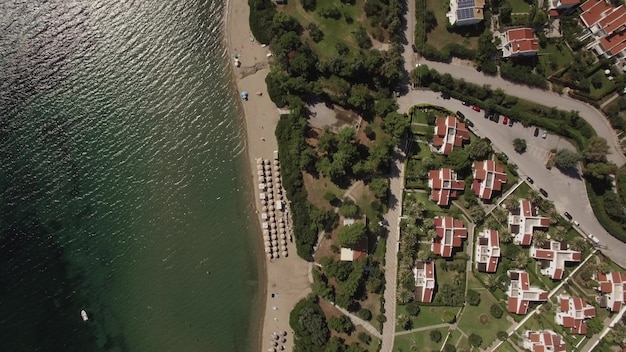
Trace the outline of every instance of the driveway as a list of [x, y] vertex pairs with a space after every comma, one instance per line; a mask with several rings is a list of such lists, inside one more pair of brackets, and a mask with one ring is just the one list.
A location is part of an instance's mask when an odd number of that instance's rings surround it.
[[[557, 210], [562, 213], [566, 211], [570, 213], [575, 220], [579, 221], [581, 230], [587, 234], [591, 233], [597, 236], [600, 240], [602, 252], [622, 267], [626, 266], [626, 244], [618, 240], [607, 233], [597, 220], [589, 203], [584, 182], [578, 174], [570, 175], [565, 175], [556, 168], [549, 170], [544, 166], [551, 148], [562, 148], [575, 149], [569, 142], [557, 136], [548, 134], [547, 139], [533, 136], [534, 127], [525, 128], [520, 124], [516, 124], [512, 127], [496, 123], [484, 118], [484, 112], [476, 112], [467, 107], [462, 105], [460, 101], [454, 99], [446, 100], [441, 99], [439, 94], [428, 90], [412, 90], [407, 94], [397, 99], [402, 113], [407, 112], [411, 106], [422, 103], [438, 105], [452, 111], [460, 111], [476, 125], [472, 130], [478, 136], [489, 138], [492, 142], [494, 149], [505, 153], [511, 162], [517, 164], [520, 177], [531, 177], [534, 181], [533, 188], [542, 188], [548, 192], [549, 199], [554, 202]], [[515, 153], [512, 142], [516, 138], [526, 139], [528, 148], [526, 152], [522, 154]]]

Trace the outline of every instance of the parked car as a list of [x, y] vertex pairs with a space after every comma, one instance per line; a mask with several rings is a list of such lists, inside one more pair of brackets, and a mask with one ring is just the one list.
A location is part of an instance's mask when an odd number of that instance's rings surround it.
[[467, 119], [465, 121], [467, 126], [471, 128], [475, 127], [474, 126], [474, 124], [471, 120]]
[[457, 111], [456, 114], [457, 117], [462, 120], [465, 120], [465, 115], [459, 111]]
[[579, 226], [580, 226], [580, 223], [577, 221], [575, 220], [573, 221], [574, 225]]
[[464, 101], [462, 101], [462, 105], [466, 106], [470, 106], [470, 104], [468, 102]]
[[496, 113], [497, 114], [493, 114], [491, 120], [496, 123], [499, 123], [500, 117], [500, 115]]
[[547, 138], [547, 131], [544, 130], [542, 134], [542, 138], [545, 139]]
[[534, 180], [532, 178], [528, 177], [526, 179], [530, 184], [534, 184]]
[[447, 100], [451, 99], [450, 98], [450, 95], [447, 93], [442, 93], [441, 95], [442, 99]]
[[567, 212], [564, 212], [564, 216], [569, 220], [572, 220], [572, 216]]
[[534, 137], [537, 137], [539, 134], [539, 129], [537, 128], [535, 128], [534, 133]]
[[589, 234], [588, 236], [590, 239], [594, 244], [594, 245], [598, 245], [600, 244], [600, 240], [595, 236], [593, 234]]
[[507, 125], [509, 122], [509, 120], [507, 116], [503, 116], [503, 124]]
[[514, 120], [509, 118], [509, 121], [508, 126], [511, 127], [514, 125]]
[[540, 188], [539, 191], [544, 197], [548, 197], [548, 195], [547, 191], [542, 188]]
[[415, 44], [412, 44], [412, 49], [414, 53], [417, 53], [418, 52], [417, 48]]
[[480, 112], [481, 110], [481, 108], [479, 106], [475, 105], [471, 105], [471, 108], [475, 111]]

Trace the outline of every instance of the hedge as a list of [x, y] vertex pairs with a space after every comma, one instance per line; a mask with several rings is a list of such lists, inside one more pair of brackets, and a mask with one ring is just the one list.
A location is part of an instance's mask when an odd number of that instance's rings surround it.
[[589, 201], [594, 213], [597, 219], [604, 228], [606, 230], [614, 237], [618, 239], [623, 242], [626, 242], [626, 232], [622, 226], [611, 220], [605, 210], [604, 206], [604, 202], [601, 196], [596, 194], [591, 186], [588, 182], [585, 182], [587, 190]]

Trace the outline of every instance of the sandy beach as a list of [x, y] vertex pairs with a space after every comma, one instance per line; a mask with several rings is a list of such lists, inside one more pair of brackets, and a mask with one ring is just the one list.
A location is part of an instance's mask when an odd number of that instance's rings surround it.
[[[249, 25], [249, 8], [246, 0], [229, 0], [226, 11], [225, 34], [229, 57], [239, 95], [244, 91], [249, 92], [248, 101], [241, 100], [245, 116], [245, 124], [247, 139], [247, 153], [249, 161], [248, 175], [254, 188], [256, 216], [260, 225], [263, 221], [261, 215], [263, 206], [261, 202], [258, 175], [258, 159], [270, 160], [273, 165], [274, 153], [278, 149], [274, 131], [279, 119], [279, 111], [267, 94], [265, 78], [269, 70], [269, 47], [263, 47], [261, 43], [253, 40]], [[310, 285], [308, 275], [308, 263], [296, 255], [295, 243], [288, 240], [291, 229], [287, 220], [287, 240], [288, 256], [270, 260], [265, 258], [266, 276], [265, 289], [262, 296], [266, 296], [261, 333], [258, 340], [258, 351], [269, 351], [274, 345], [274, 341], [278, 341], [277, 351], [282, 346], [288, 351], [293, 351], [293, 335], [289, 323], [289, 313], [298, 301], [310, 292]], [[258, 226], [258, 247], [263, 250], [263, 236]], [[275, 331], [282, 335], [278, 340], [272, 336]], [[240, 67], [235, 66], [235, 54], [240, 61]], [[287, 336], [282, 336], [283, 332], [287, 332]]]

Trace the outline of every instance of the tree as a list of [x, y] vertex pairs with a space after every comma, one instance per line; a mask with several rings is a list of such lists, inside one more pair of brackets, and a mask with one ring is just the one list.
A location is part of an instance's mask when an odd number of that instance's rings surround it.
[[489, 156], [492, 151], [491, 145], [485, 139], [481, 139], [476, 141], [469, 146], [468, 151], [469, 157], [473, 160], [480, 161], [484, 160]]
[[526, 253], [522, 252], [519, 252], [514, 259], [513, 263], [516, 268], [521, 269], [526, 268], [530, 262], [530, 258]]
[[354, 326], [350, 319], [346, 317], [343, 313], [341, 316], [333, 316], [328, 319], [328, 327], [331, 329], [341, 333], [347, 333], [349, 336], [354, 329]]
[[604, 327], [603, 322], [597, 317], [595, 317], [588, 320], [587, 321], [588, 331], [587, 335], [590, 336], [598, 333], [602, 331]]
[[481, 298], [480, 293], [474, 290], [470, 289], [468, 289], [467, 294], [467, 301], [470, 305], [474, 306], [478, 306], [480, 304]]
[[408, 316], [404, 315], [405, 314], [401, 314], [397, 316], [396, 323], [405, 330], [409, 330], [412, 324], [412, 323]]
[[500, 242], [505, 243], [511, 243], [513, 239], [513, 237], [509, 229], [508, 228], [502, 229], [504, 230], [499, 231], [499, 238]]
[[475, 347], [480, 347], [483, 341], [483, 339], [481, 336], [474, 333], [473, 333], [469, 336], [468, 340], [470, 344], [471, 345]]
[[385, 117], [390, 113], [397, 111], [399, 107], [395, 99], [391, 98], [382, 98], [376, 102], [374, 110], [375, 110], [376, 115], [381, 117]]
[[559, 169], [564, 170], [572, 168], [575, 168], [577, 164], [580, 159], [580, 155], [573, 151], [566, 149], [560, 149], [555, 153], [554, 160], [555, 164]]
[[538, 230], [534, 230], [532, 235], [533, 239], [534, 246], [537, 247], [542, 247], [548, 239], [547, 237], [547, 233], [543, 231]]
[[370, 335], [365, 332], [360, 332], [358, 335], [358, 337], [359, 341], [360, 341], [366, 345], [369, 345], [372, 339]]
[[413, 297], [413, 292], [409, 290], [403, 286], [399, 286], [397, 290], [397, 299], [400, 304], [405, 304], [409, 302]]
[[454, 148], [448, 156], [447, 161], [450, 167], [458, 173], [458, 174], [463, 175], [467, 174], [471, 163], [468, 152], [462, 148]]
[[494, 303], [495, 304], [492, 304], [490, 308], [490, 312], [493, 317], [497, 319], [499, 319], [501, 318], [503, 314], [503, 310], [502, 309], [498, 304]]
[[543, 198], [542, 197], [538, 191], [534, 189], [531, 189], [527, 194], [526, 198], [534, 205], [537, 206], [539, 203]]
[[431, 330], [430, 334], [429, 332], [430, 340], [436, 343], [438, 343], [441, 341], [442, 337], [442, 335], [440, 331], [438, 330]]
[[419, 302], [412, 301], [414, 302], [407, 303], [405, 307], [408, 314], [412, 316], [416, 316], [418, 315], [420, 311], [420, 307], [418, 303]]
[[357, 312], [357, 316], [366, 321], [367, 321], [371, 320], [372, 316], [372, 314], [370, 310], [363, 308]]
[[581, 251], [581, 252], [586, 250], [589, 248], [589, 244], [588, 243], [584, 238], [580, 237], [577, 237], [572, 241], [571, 248], [572, 249], [576, 251]]
[[446, 344], [443, 348], [443, 352], [456, 352], [456, 347], [454, 345]]
[[389, 179], [383, 178], [375, 178], [370, 182], [369, 187], [370, 189], [378, 199], [384, 199], [387, 197], [389, 190], [390, 186], [389, 183]]
[[344, 247], [349, 247], [355, 245], [362, 237], [365, 233], [365, 229], [366, 229], [364, 224], [359, 222], [360, 223], [355, 223], [351, 225], [343, 226], [339, 231], [338, 236], [340, 244]]
[[601, 137], [595, 136], [588, 139], [587, 146], [583, 152], [584, 159], [589, 162], [602, 162], [606, 161], [606, 158], [610, 151], [609, 147], [606, 140]]
[[525, 152], [527, 148], [527, 144], [525, 139], [519, 138], [515, 138], [513, 141], [514, 150], [518, 153], [521, 154]]
[[502, 340], [500, 341], [505, 341], [507, 340], [509, 335], [508, 334], [506, 331], [498, 331], [496, 335], [497, 335], [498, 339]]
[[[614, 174], [618, 169], [616, 165], [612, 163], [602, 162], [588, 162], [585, 166], [583, 173], [585, 177], [595, 179], [599, 181], [603, 181], [605, 182], [610, 180], [610, 175]], [[592, 182], [594, 180], [589, 180]]]
[[482, 224], [485, 218], [485, 212], [481, 205], [474, 205], [469, 209], [470, 215], [472, 218], [474, 223], [478, 224]]
[[301, 348], [304, 350], [323, 350], [328, 340], [329, 332], [325, 318], [321, 309], [314, 299], [314, 297], [310, 297], [299, 301], [290, 313], [289, 323], [294, 332], [295, 342], [297, 351]]
[[359, 214], [359, 209], [357, 205], [352, 201], [348, 199], [345, 199], [343, 203], [339, 209], [339, 214], [344, 217], [349, 218], [357, 218]]
[[409, 130], [409, 121], [407, 117], [403, 114], [395, 113], [397, 112], [393, 112], [386, 115], [384, 122], [384, 129], [390, 133], [395, 137], [398, 138], [400, 137]]

